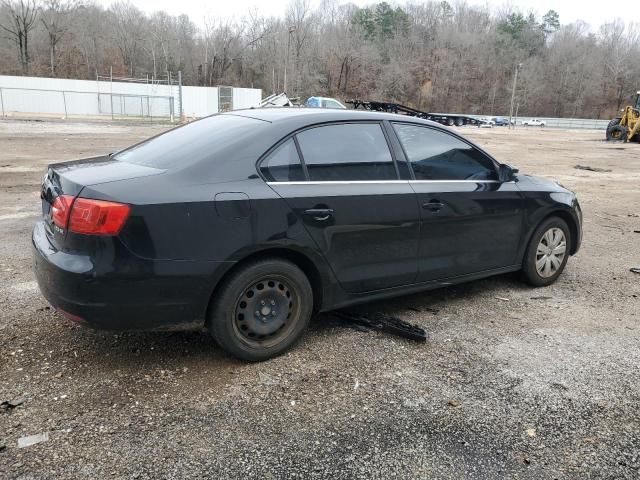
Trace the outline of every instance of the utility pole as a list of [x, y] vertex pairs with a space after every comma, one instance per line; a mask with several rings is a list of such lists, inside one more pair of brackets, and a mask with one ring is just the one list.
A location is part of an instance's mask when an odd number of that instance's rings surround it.
[[179, 114], [180, 122], [184, 121], [183, 117], [184, 111], [183, 113], [183, 108], [182, 87], [182, 73], [180, 69], [178, 72], [178, 86], [179, 108]]
[[512, 128], [512, 122], [514, 110], [514, 105], [515, 95], [517, 83], [518, 71], [519, 69], [522, 65], [522, 63], [517, 63], [515, 67], [515, 71], [513, 84], [512, 91], [510, 106], [509, 127], [510, 128]]
[[286, 94], [287, 88], [287, 70], [290, 48], [290, 46], [291, 34], [296, 31], [297, 27], [294, 25], [288, 27], [288, 32], [287, 49], [285, 61], [284, 65], [283, 86], [283, 90]]

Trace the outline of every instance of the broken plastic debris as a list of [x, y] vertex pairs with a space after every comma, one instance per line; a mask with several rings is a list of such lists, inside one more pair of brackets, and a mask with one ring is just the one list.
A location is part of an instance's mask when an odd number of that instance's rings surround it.
[[17, 397], [11, 400], [0, 402], [0, 410], [7, 410], [15, 408], [21, 405], [25, 402], [25, 398], [23, 397]]
[[49, 440], [49, 436], [48, 432], [43, 432], [38, 434], [22, 437], [18, 439], [18, 448], [23, 448], [31, 446], [40, 443], [45, 442]]
[[264, 385], [276, 385], [279, 383], [278, 379], [268, 373], [258, 372], [258, 375], [260, 383]]
[[18, 397], [13, 399], [8, 402], [9, 407], [14, 408], [21, 405], [25, 402], [25, 398], [23, 397]]
[[602, 168], [587, 166], [579, 165], [575, 165], [574, 167], [575, 169], [584, 170], [595, 172], [610, 172], [613, 170], [609, 169]]

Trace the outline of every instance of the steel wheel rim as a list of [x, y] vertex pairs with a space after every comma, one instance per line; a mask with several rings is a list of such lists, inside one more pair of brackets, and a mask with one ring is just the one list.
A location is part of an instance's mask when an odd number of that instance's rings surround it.
[[566, 238], [564, 231], [557, 227], [552, 227], [543, 234], [538, 244], [536, 251], [535, 265], [537, 274], [543, 278], [549, 278], [556, 274], [562, 265], [566, 252], [567, 245]]
[[279, 275], [269, 275], [254, 281], [247, 285], [237, 300], [234, 308], [233, 327], [235, 332], [243, 343], [256, 348], [268, 348], [276, 345], [289, 335], [295, 326], [295, 321], [299, 314], [300, 309], [299, 294], [289, 279]]

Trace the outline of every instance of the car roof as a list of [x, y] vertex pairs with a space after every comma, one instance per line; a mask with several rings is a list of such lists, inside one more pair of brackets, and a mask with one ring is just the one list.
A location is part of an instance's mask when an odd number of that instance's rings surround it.
[[400, 121], [416, 123], [444, 128], [443, 126], [435, 122], [405, 115], [363, 110], [343, 109], [325, 109], [297, 107], [272, 107], [270, 108], [254, 108], [227, 112], [221, 115], [234, 115], [252, 118], [276, 124], [286, 124], [295, 128], [299, 128], [318, 123], [342, 121], [379, 120]]
[[[298, 131], [306, 128], [333, 122], [381, 121], [386, 120], [428, 126], [453, 135], [483, 151], [482, 149], [452, 129], [435, 122], [410, 116], [363, 110], [324, 109], [318, 108], [273, 107], [269, 108], [255, 108], [226, 112], [206, 117], [221, 119], [233, 117], [237, 120], [244, 119], [246, 128], [241, 135], [228, 137], [223, 144], [216, 140], [217, 164], [219, 168], [211, 169], [211, 161], [198, 161], [176, 170], [179, 174], [205, 182], [212, 181], [216, 182], [249, 177], [255, 174], [255, 162], [281, 141]], [[188, 125], [193, 125], [205, 119], [201, 119]]]

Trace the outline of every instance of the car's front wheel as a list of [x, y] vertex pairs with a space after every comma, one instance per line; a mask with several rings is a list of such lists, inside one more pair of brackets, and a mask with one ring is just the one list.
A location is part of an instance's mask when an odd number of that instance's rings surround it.
[[570, 238], [570, 231], [566, 222], [559, 217], [552, 217], [541, 223], [532, 236], [525, 255], [522, 272], [525, 281], [534, 286], [546, 286], [555, 282], [564, 269], [569, 256]]
[[313, 310], [313, 295], [312, 288], [306, 275], [294, 264], [288, 261], [279, 259], [261, 259], [247, 264], [241, 267], [231, 275], [214, 297], [209, 313], [209, 328], [213, 337], [224, 350], [241, 359], [251, 361], [261, 361], [277, 356], [292, 346], [301, 336], [308, 324]]

